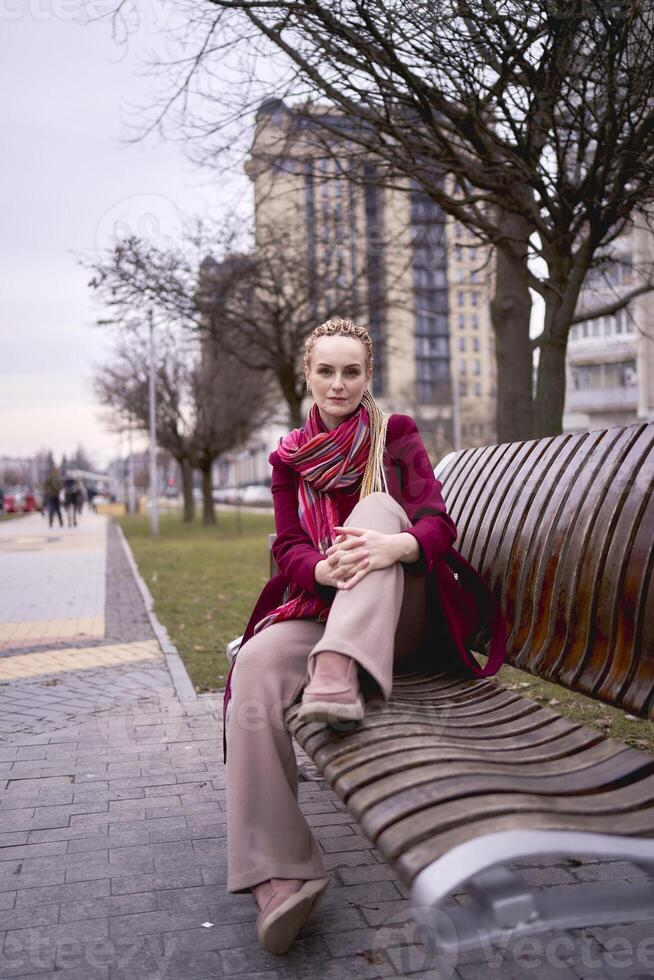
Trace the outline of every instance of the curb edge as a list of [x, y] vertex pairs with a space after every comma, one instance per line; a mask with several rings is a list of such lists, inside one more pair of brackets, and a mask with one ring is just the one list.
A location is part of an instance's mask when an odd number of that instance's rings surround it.
[[159, 620], [154, 610], [154, 601], [149, 589], [140, 573], [129, 544], [121, 527], [117, 522], [113, 522], [118, 534], [133, 575], [140, 593], [153, 630], [163, 654], [178, 697], [182, 701], [198, 701], [198, 695], [187, 671], [183, 661], [164, 626]]

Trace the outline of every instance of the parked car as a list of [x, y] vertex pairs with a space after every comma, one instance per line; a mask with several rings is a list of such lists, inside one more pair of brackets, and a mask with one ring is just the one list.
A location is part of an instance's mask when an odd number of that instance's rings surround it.
[[238, 492], [236, 488], [222, 488], [213, 490], [213, 499], [215, 503], [230, 504], [234, 504], [238, 502]]
[[248, 485], [242, 491], [241, 496], [241, 500], [243, 504], [255, 506], [272, 506], [272, 496], [271, 487], [264, 485]]
[[33, 512], [42, 509], [43, 502], [41, 492], [36, 492], [28, 487], [18, 487], [3, 491], [3, 504], [4, 510], [8, 513], [20, 513]]
[[23, 511], [23, 496], [21, 492], [18, 488], [12, 488], [11, 490], [5, 491], [4, 500], [4, 508], [7, 513], [18, 513]]

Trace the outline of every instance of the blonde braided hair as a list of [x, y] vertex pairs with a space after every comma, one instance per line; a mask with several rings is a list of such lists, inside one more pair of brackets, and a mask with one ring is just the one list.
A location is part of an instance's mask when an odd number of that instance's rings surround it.
[[[370, 426], [370, 449], [367, 464], [362, 478], [359, 499], [378, 491], [389, 493], [383, 462], [388, 416], [382, 411], [369, 390], [365, 388], [361, 401], [368, 413]], [[366, 352], [366, 361], [368, 370], [372, 370], [373, 356], [372, 339], [366, 330], [349, 319], [335, 318], [326, 321], [318, 326], [306, 340], [304, 350], [304, 363], [305, 371], [309, 371], [311, 354], [316, 341], [319, 337], [336, 335], [353, 337], [361, 341]]]

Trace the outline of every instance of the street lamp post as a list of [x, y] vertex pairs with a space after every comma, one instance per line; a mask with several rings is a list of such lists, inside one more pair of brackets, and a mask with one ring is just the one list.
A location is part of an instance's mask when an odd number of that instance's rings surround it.
[[150, 505], [151, 533], [153, 537], [157, 537], [159, 533], [159, 520], [157, 498], [157, 464], [156, 425], [155, 348], [153, 318], [152, 307], [148, 312], [150, 347], [149, 384], [149, 439], [150, 469]]
[[133, 422], [131, 414], [128, 418], [128, 436], [129, 440], [128, 447], [129, 454], [128, 471], [128, 512], [131, 516], [136, 513], [135, 485], [134, 476], [133, 436]]

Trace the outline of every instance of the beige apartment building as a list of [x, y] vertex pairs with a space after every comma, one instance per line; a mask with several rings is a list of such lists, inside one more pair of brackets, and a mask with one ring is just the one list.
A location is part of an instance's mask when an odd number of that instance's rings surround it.
[[[567, 433], [654, 420], [654, 300], [651, 293], [643, 293], [630, 302], [625, 309], [595, 319], [582, 321], [571, 328], [566, 360], [567, 382], [563, 427]], [[615, 260], [601, 272], [590, 276], [580, 298], [580, 312], [614, 302], [619, 296], [634, 289], [643, 278], [651, 278], [654, 267], [654, 240], [651, 231], [640, 221], [616, 243]]]
[[496, 366], [489, 308], [491, 271], [487, 250], [476, 245], [464, 227], [448, 218], [419, 187], [403, 177], [381, 186], [374, 163], [348, 141], [346, 127], [325, 146], [324, 132], [312, 127], [306, 113], [299, 115], [280, 100], [270, 98], [260, 106], [246, 171], [253, 182], [257, 248], [274, 238], [284, 243], [283, 261], [305, 264], [308, 281], [315, 284], [310, 313], [317, 324], [328, 315], [349, 316], [367, 326], [375, 342], [374, 393], [386, 411], [408, 412], [415, 417], [435, 460], [453, 449], [495, 443]]

